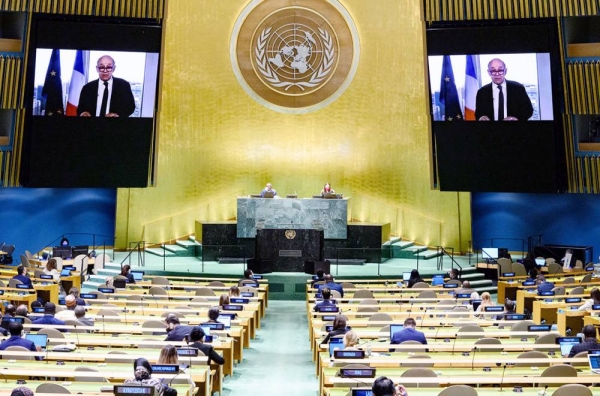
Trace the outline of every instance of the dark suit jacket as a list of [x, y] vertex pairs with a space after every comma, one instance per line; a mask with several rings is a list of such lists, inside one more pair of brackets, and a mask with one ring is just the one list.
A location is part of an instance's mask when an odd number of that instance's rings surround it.
[[[113, 82], [111, 100], [109, 106], [109, 112], [115, 113], [122, 117], [129, 117], [135, 111], [135, 103], [130, 84], [125, 80], [113, 76]], [[92, 117], [96, 117], [96, 113], [99, 79], [87, 83], [82, 89], [77, 110], [78, 115], [86, 111], [90, 113]]]
[[[220, 365], [224, 364], [225, 360], [222, 356], [217, 353], [211, 345], [209, 345], [202, 343], [196, 342], [194, 343], [189, 345], [190, 347], [197, 348], [201, 351], [207, 356], [209, 357], [209, 365], [211, 361], [212, 361]], [[183, 362], [185, 362], [184, 359]]]
[[[530, 100], [523, 85], [517, 82], [506, 80], [507, 108], [507, 113], [504, 117], [511, 116], [515, 117], [520, 121], [526, 121], [533, 115], [533, 108]], [[490, 83], [480, 88], [477, 93], [476, 98], [476, 119], [479, 120], [479, 118], [485, 115], [491, 120], [494, 120], [493, 92], [492, 90], [495, 84]]]

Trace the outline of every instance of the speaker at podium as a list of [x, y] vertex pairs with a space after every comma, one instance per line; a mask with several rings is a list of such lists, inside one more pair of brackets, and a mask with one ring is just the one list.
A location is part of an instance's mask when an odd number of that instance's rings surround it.
[[304, 271], [306, 274], [315, 275], [317, 270], [321, 269], [325, 272], [323, 273], [329, 274], [330, 272], [330, 262], [329, 260], [321, 261], [317, 261], [305, 260], [304, 263]]
[[271, 260], [260, 260], [253, 258], [247, 260], [247, 268], [253, 271], [253, 273], [258, 274], [271, 273], [272, 271], [273, 264]]

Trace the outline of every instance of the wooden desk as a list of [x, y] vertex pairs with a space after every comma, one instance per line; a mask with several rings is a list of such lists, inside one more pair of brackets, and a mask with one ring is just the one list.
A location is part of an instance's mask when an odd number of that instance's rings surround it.
[[571, 328], [571, 335], [578, 334], [576, 333], [580, 332], [584, 325], [584, 318], [592, 313], [588, 311], [569, 310], [557, 309], [557, 330], [561, 335], [566, 336], [567, 328]]
[[[99, 347], [120, 347], [133, 348], [142, 346], [164, 346], [170, 344], [180, 346], [186, 346], [185, 342], [165, 342], [164, 337], [138, 334], [132, 334], [131, 327], [110, 324], [106, 323], [105, 327], [106, 333], [102, 334], [96, 333], [92, 334], [82, 333], [64, 333], [65, 339], [49, 339], [57, 343], [66, 343], [75, 344], [81, 347], [87, 348], [88, 346]], [[240, 353], [239, 342], [236, 342], [234, 338], [227, 337], [214, 340], [212, 344], [215, 350], [221, 352], [225, 359], [225, 363], [223, 366], [223, 374], [228, 375], [233, 375], [234, 360], [241, 361], [242, 355], [236, 356], [235, 352]], [[68, 328], [75, 329], [71, 326], [33, 325], [25, 324], [25, 328]], [[97, 331], [102, 331], [102, 327], [90, 327], [82, 326], [77, 329], [82, 330], [90, 329]]]

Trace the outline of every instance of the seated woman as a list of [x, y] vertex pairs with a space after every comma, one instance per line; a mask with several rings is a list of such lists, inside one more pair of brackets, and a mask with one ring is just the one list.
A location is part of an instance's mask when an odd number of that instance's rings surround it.
[[357, 346], [359, 342], [359, 338], [357, 334], [353, 330], [349, 330], [344, 336], [343, 341], [344, 346], [344, 350], [358, 350]]
[[126, 277], [128, 281], [129, 284], [134, 284], [136, 283], [134, 278], [130, 271], [130, 265], [127, 265], [127, 264], [122, 267], [120, 275]]
[[229, 305], [230, 303], [230, 299], [229, 295], [225, 294], [224, 294], [220, 296], [219, 301], [219, 306], [222, 307], [225, 305]]
[[483, 292], [481, 295], [481, 302], [479, 306], [477, 307], [475, 316], [477, 317], [481, 316], [478, 314], [485, 311], [485, 307], [489, 306], [493, 306], [496, 305], [492, 300], [489, 292]]
[[590, 291], [590, 299], [586, 301], [583, 305], [578, 308], [579, 311], [584, 311], [591, 310], [593, 305], [597, 305], [600, 304], [600, 289], [599, 289], [595, 287]]
[[179, 364], [177, 349], [172, 345], [169, 344], [164, 346], [161, 350], [159, 357], [156, 364]]
[[349, 330], [347, 326], [347, 318], [343, 315], [337, 315], [333, 322], [333, 328], [321, 342], [321, 344], [327, 344], [331, 338], [337, 336], [341, 335], [345, 335]]
[[323, 198], [324, 197], [328, 194], [335, 194], [335, 190], [332, 189], [330, 183], [325, 183], [325, 184], [320, 194]]
[[408, 288], [412, 288], [414, 285], [415, 284], [419, 282], [424, 282], [424, 281], [421, 277], [418, 270], [414, 269], [411, 272], [411, 274], [408, 283]]
[[191, 344], [188, 345], [191, 347], [196, 348], [203, 352], [205, 355], [209, 357], [208, 364], [214, 362], [220, 365], [224, 364], [225, 360], [221, 355], [217, 353], [211, 345], [204, 344], [203, 342], [205, 335], [204, 331], [201, 327], [197, 326], [192, 329], [189, 338]]
[[231, 286], [229, 290], [229, 296], [232, 297], [239, 297], [241, 296], [239, 287], [237, 286]]
[[165, 390], [171, 389], [158, 378], [152, 378], [152, 368], [150, 364], [147, 359], [143, 358], [139, 358], [134, 361], [134, 379], [129, 379], [124, 381], [125, 384], [133, 383], [145, 386], [153, 386], [156, 391], [156, 395], [161, 396], [165, 395]]
[[60, 274], [57, 269], [57, 263], [56, 259], [52, 258], [50, 259], [49, 259], [43, 272], [44, 272], [45, 275], [52, 275], [54, 281], [59, 281], [60, 279]]

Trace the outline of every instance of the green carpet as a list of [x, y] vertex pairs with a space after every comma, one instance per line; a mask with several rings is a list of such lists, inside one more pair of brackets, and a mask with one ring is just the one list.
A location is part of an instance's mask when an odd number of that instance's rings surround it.
[[223, 395], [250, 395], [273, 396], [318, 396], [318, 382], [315, 376], [315, 369], [308, 339], [308, 326], [305, 307], [302, 301], [270, 301], [266, 316], [255, 339], [251, 341], [251, 349], [244, 349], [244, 359], [242, 363], [235, 366], [233, 378], [227, 377], [224, 382]]

